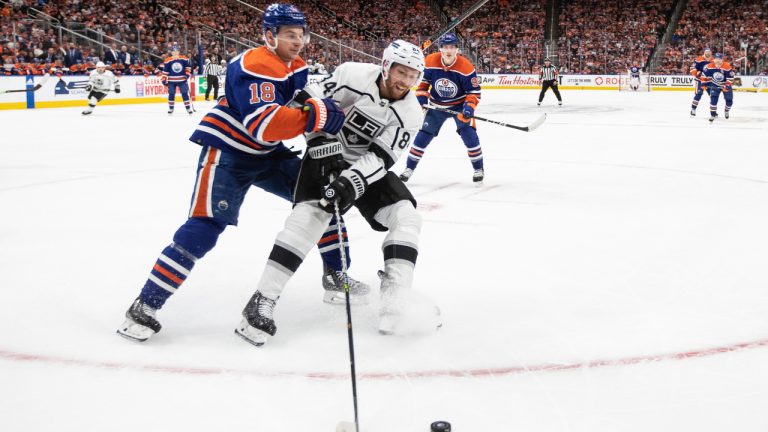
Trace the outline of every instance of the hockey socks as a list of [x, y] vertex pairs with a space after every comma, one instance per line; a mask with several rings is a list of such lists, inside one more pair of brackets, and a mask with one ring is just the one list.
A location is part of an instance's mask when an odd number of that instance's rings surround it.
[[420, 161], [427, 147], [434, 137], [434, 136], [421, 130], [417, 135], [410, 149], [407, 161], [407, 169], [414, 170]]
[[172, 243], [162, 251], [152, 269], [139, 297], [142, 302], [155, 309], [160, 309], [171, 295], [178, 289], [188, 276], [192, 269], [197, 258], [176, 244]]
[[459, 132], [464, 143], [467, 148], [467, 154], [475, 170], [483, 169], [483, 161], [482, 150], [479, 142], [479, 138], [476, 131], [473, 127], [464, 127]]
[[[340, 247], [337, 231], [337, 223], [334, 217], [318, 242], [317, 246], [323, 260], [325, 266], [338, 272], [342, 271]], [[347, 235], [346, 226], [342, 226], [345, 250], [347, 268], [351, 265], [351, 261]]]

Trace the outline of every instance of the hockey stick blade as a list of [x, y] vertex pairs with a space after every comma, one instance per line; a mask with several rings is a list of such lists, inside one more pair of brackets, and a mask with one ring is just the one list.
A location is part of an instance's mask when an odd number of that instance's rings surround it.
[[[546, 113], [543, 113], [539, 118], [529, 125], [525, 126], [520, 126], [507, 123], [482, 117], [476, 116], [472, 117], [476, 120], [494, 124], [501, 126], [523, 131], [530, 132], [537, 128], [545, 121], [547, 117]], [[456, 116], [460, 113], [457, 112], [428, 104], [423, 104], [422, 107]]]

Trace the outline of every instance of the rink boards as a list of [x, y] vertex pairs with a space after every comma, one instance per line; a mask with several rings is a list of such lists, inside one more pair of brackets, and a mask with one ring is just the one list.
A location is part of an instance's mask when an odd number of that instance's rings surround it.
[[[50, 77], [41, 88], [35, 91], [3, 93], [4, 90], [18, 90], [31, 89], [43, 80], [42, 76], [0, 77], [0, 109], [28, 109], [85, 106], [87, 94], [85, 90], [88, 80], [87, 76], [74, 76]], [[111, 93], [99, 104], [104, 105], [155, 103], [165, 103], [168, 98], [167, 89], [156, 76], [124, 76], [120, 78], [121, 94]], [[625, 84], [628, 79], [625, 75], [563, 75], [559, 77], [560, 90], [618, 90], [620, 85]], [[479, 76], [483, 90], [495, 90], [538, 89], [542, 85], [537, 74], [481, 74]], [[652, 90], [665, 91], [691, 91], [693, 87], [693, 77], [688, 75], [653, 75], [648, 77]], [[768, 76], [738, 76], [735, 86], [736, 91], [768, 92]], [[193, 100], [202, 99], [206, 86], [204, 76], [190, 77], [190, 92]], [[311, 76], [310, 81], [316, 80], [321, 76]], [[176, 100], [181, 101], [181, 96], [177, 93]]]

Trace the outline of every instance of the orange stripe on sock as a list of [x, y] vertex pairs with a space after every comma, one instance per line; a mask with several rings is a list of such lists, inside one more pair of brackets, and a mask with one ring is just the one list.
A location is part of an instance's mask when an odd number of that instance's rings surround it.
[[154, 266], [154, 270], [155, 270], [178, 285], [180, 285], [183, 283], [183, 279], [181, 279], [174, 275], [173, 274], [156, 263]]

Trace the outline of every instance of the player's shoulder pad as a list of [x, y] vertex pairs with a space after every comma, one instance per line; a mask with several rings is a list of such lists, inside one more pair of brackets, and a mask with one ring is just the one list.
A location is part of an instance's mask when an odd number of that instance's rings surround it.
[[309, 70], [304, 60], [298, 56], [288, 67], [272, 52], [262, 45], [262, 47], [251, 49], [242, 54], [239, 58], [237, 62], [242, 70], [248, 74], [260, 78], [275, 81], [283, 81], [295, 74]]
[[428, 68], [438, 68], [442, 69], [441, 54], [438, 52], [427, 55], [425, 58], [425, 67]]
[[729, 69], [733, 68], [732, 67], [729, 62], [724, 61], [722, 64], [721, 69], [725, 70]]
[[465, 57], [461, 55], [457, 55], [457, 59], [451, 67], [450, 69], [458, 72], [464, 75], [469, 75], [475, 72], [475, 68], [471, 61]]

